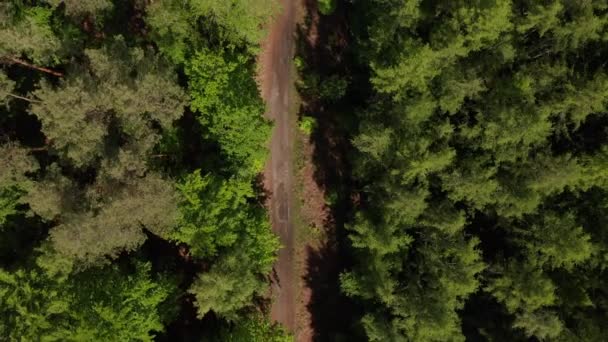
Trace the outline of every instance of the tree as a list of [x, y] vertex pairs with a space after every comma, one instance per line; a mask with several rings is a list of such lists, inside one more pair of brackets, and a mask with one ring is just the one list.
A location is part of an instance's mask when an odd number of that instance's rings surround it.
[[239, 310], [243, 308], [251, 305], [253, 297], [257, 295], [262, 295], [266, 288], [266, 283], [262, 276], [250, 268], [249, 262], [255, 262], [252, 258], [244, 252], [240, 250], [235, 250], [231, 253], [225, 253], [214, 265], [209, 272], [200, 274], [189, 290], [196, 298], [196, 305], [199, 319], [203, 317], [211, 310], [217, 315], [230, 321], [235, 321], [239, 319]]
[[[45, 177], [35, 184], [26, 198], [33, 211], [46, 220], [58, 223], [51, 231], [50, 235], [56, 250], [86, 266], [103, 263], [107, 256], [114, 257], [124, 250], [134, 250], [145, 241], [144, 228], [166, 239], [176, 224], [177, 196], [173, 185], [149, 169], [147, 161], [164, 130], [170, 129], [173, 123], [182, 113], [184, 94], [176, 83], [174, 73], [156, 57], [139, 49], [129, 49], [122, 37], [117, 37], [108, 45], [98, 50], [85, 50], [89, 65], [79, 65], [56, 87], [45, 81], [34, 94], [38, 101], [32, 104], [31, 111], [42, 121], [42, 129], [50, 143], [51, 152], [59, 154], [60, 162], [48, 168]], [[83, 172], [88, 168], [96, 169], [92, 179], [83, 186], [77, 172], [70, 171], [72, 165]]]
[[[599, 43], [606, 35], [606, 5], [598, 3], [543, 2], [498, 0], [485, 2], [455, 1], [448, 2], [367, 0], [354, 3], [351, 20], [356, 69], [353, 79], [369, 80], [371, 90], [362, 82], [350, 85], [356, 95], [366, 94], [364, 107], [353, 110], [359, 123], [353, 142], [352, 164], [361, 202], [347, 229], [355, 263], [341, 278], [343, 291], [365, 307], [361, 324], [370, 340], [437, 341], [458, 340], [482, 338], [501, 340], [508, 336], [553, 340], [578, 340], [601, 335], [588, 327], [603, 315], [591, 307], [604, 307], [605, 293], [599, 290], [605, 266], [602, 258], [606, 236], [601, 232], [605, 224], [596, 218], [603, 215], [588, 208], [602, 208], [605, 189], [605, 122], [595, 121], [606, 113], [604, 60], [607, 50]], [[506, 317], [508, 334], [493, 335], [491, 317]], [[488, 318], [466, 317], [478, 309], [479, 297], [492, 303], [483, 309], [492, 311]], [[466, 310], [460, 311], [468, 295], [475, 293]], [[460, 319], [465, 323], [461, 332]]]
[[[467, 242], [459, 236], [450, 237], [432, 228], [428, 228], [423, 245], [417, 249], [400, 247], [387, 250], [387, 246], [398, 246], [399, 237], [395, 237], [390, 244], [386, 242], [374, 243], [362, 243], [359, 237], [353, 238], [353, 246], [361, 250], [357, 256], [366, 258], [366, 263], [341, 276], [343, 290], [350, 296], [357, 296], [377, 305], [377, 309], [364, 316], [362, 323], [369, 339], [373, 341], [414, 339], [421, 341], [434, 341], [450, 339], [461, 339], [459, 329], [459, 319], [455, 311], [461, 308], [466, 297], [477, 290], [478, 282], [475, 277], [484, 267], [476, 250], [477, 241], [473, 240]], [[367, 238], [366, 230], [358, 228], [356, 232]], [[412, 243], [411, 237], [402, 238], [404, 242]], [[377, 232], [382, 230], [373, 229]], [[403, 257], [409, 254], [408, 258]]]
[[76, 0], [44, 0], [48, 3], [55, 8], [56, 8], [64, 4], [65, 8], [65, 13], [70, 16], [77, 17], [83, 17], [87, 15], [93, 15], [97, 13], [110, 10], [113, 6], [112, 2], [108, 0], [90, 0], [85, 2]]
[[[503, 32], [508, 31], [511, 27], [510, 18], [511, 10], [509, 1], [495, 1], [491, 5], [484, 7], [459, 1], [452, 9], [447, 4], [445, 10], [440, 4], [436, 10], [440, 13], [444, 10], [446, 15], [433, 29], [430, 36], [431, 40], [426, 44], [411, 37], [401, 37], [398, 47], [400, 55], [398, 60], [391, 66], [376, 64], [371, 65], [375, 75], [370, 79], [379, 91], [393, 93], [399, 96], [409, 89], [422, 92], [429, 92], [428, 85], [433, 79], [441, 74], [444, 68], [450, 65], [460, 57], [464, 57], [496, 41]], [[477, 92], [476, 86], [472, 92]]]
[[4, 72], [0, 72], [0, 104], [5, 104], [8, 102], [9, 98], [12, 94], [15, 84], [15, 82], [8, 78]]
[[516, 240], [523, 248], [527, 249], [526, 254], [535, 259], [534, 262], [549, 269], [556, 268], [572, 269], [577, 265], [581, 265], [591, 257], [595, 249], [594, 245], [591, 241], [591, 236], [584, 231], [582, 227], [577, 225], [575, 221], [575, 216], [571, 213], [560, 215], [548, 212], [541, 219], [541, 223], [527, 229], [518, 230], [520, 237]]
[[210, 311], [230, 321], [235, 321], [240, 318], [240, 310], [251, 305], [253, 297], [262, 295], [266, 292], [267, 282], [264, 276], [270, 272], [279, 246], [277, 239], [267, 226], [255, 230], [249, 229], [241, 236], [241, 240], [230, 249], [224, 252], [213, 265], [209, 271], [199, 274], [189, 290], [195, 297], [198, 317], [201, 318]]
[[6, 222], [8, 216], [16, 214], [18, 205], [23, 203], [22, 197], [30, 188], [31, 184], [26, 176], [29, 173], [35, 172], [38, 169], [38, 165], [34, 158], [28, 155], [28, 151], [24, 148], [15, 143], [9, 143], [4, 145], [0, 145], [0, 162], [3, 166], [0, 170], [0, 226]]
[[[209, 326], [206, 321], [177, 323], [202, 325], [206, 335], [232, 339], [285, 341], [290, 338], [280, 329], [251, 311], [258, 298], [267, 294], [268, 277], [279, 246], [253, 183], [264, 162], [270, 126], [263, 118], [264, 107], [254, 80], [254, 58], [275, 1], [178, 1], [44, 0], [40, 1], [7, 1], [0, 3], [0, 63], [6, 68], [0, 71], [0, 221], [0, 336], [8, 340], [81, 341], [152, 341], [172, 323], [193, 296], [201, 317], [212, 309], [223, 322]], [[102, 27], [103, 22], [124, 23]], [[192, 110], [183, 108], [192, 99]], [[169, 338], [177, 330], [167, 329]]]
[[248, 57], [231, 53], [227, 51], [215, 51], [204, 49], [196, 53], [186, 66], [186, 74], [189, 78], [189, 91], [192, 99], [191, 107], [199, 113], [198, 117], [202, 125], [208, 128], [211, 136], [219, 142], [222, 150], [234, 165], [244, 165], [240, 167], [246, 174], [254, 174], [262, 170], [267, 153], [266, 144], [270, 134], [270, 124], [263, 118], [264, 108], [263, 102], [259, 97], [258, 89], [252, 76], [253, 72], [252, 65]]
[[561, 334], [563, 327], [563, 323], [556, 314], [549, 311], [544, 311], [540, 310], [536, 312], [526, 312], [523, 314], [517, 316], [513, 326], [524, 330], [528, 336], [534, 336], [542, 340], [549, 338], [554, 338]]
[[[38, 204], [34, 199], [49, 201], [49, 197], [38, 196], [29, 200], [34, 210], [43, 217], [52, 218], [61, 223], [51, 229], [50, 238], [54, 247], [60, 254], [78, 263], [79, 267], [84, 268], [107, 263], [109, 258], [114, 258], [124, 251], [132, 251], [141, 245], [145, 240], [144, 228], [161, 237], [167, 238], [177, 222], [177, 197], [173, 185], [159, 176], [151, 174], [128, 185], [113, 189], [115, 182], [107, 184], [104, 192], [104, 183], [94, 185], [89, 196], [78, 195], [73, 189], [62, 189], [64, 195], [54, 199], [50, 196], [50, 205]], [[56, 211], [51, 215], [46, 215], [38, 209], [48, 205]], [[62, 208], [67, 202], [68, 208]], [[90, 195], [99, 196], [98, 199]]]
[[37, 64], [57, 64], [60, 55], [61, 43], [59, 39], [54, 33], [51, 26], [51, 17], [52, 13], [51, 9], [43, 7], [26, 7], [18, 6], [16, 2], [10, 2], [0, 5], [0, 58], [19, 58], [22, 54]]
[[[87, 165], [103, 155], [105, 145], [109, 142], [120, 140], [121, 135], [130, 143], [141, 148], [143, 153], [152, 148], [160, 136], [152, 127], [155, 123], [166, 129], [181, 115], [185, 98], [183, 92], [175, 82], [175, 75], [154, 56], [147, 55], [140, 49], [129, 49], [121, 37], [117, 37], [110, 45], [102, 49], [85, 51], [91, 70], [78, 68], [56, 88], [47, 82], [42, 83], [40, 89], [34, 92], [34, 96], [39, 100], [31, 105], [31, 112], [41, 120], [44, 134], [52, 141], [53, 149], [79, 167]], [[109, 152], [117, 153], [115, 143]]]
[[337, 5], [335, 1], [336, 0], [321, 0], [318, 5], [319, 7], [319, 12], [325, 15], [328, 15], [332, 13], [335, 9]]
[[261, 342], [290, 342], [294, 340], [292, 336], [287, 333], [276, 323], [272, 323], [266, 318], [260, 315], [251, 315], [236, 323], [231, 327], [222, 329], [217, 338], [217, 342], [238, 342], [242, 341]]
[[165, 280], [156, 281], [150, 278], [151, 265], [146, 263], [136, 263], [134, 273], [128, 273], [114, 266], [92, 270], [73, 276], [47, 274], [43, 269], [37, 267], [27, 270], [21, 269], [11, 272], [0, 269], [0, 282], [2, 286], [0, 293], [0, 311], [2, 315], [0, 323], [0, 333], [11, 340], [27, 339], [32, 340], [42, 338], [48, 341], [83, 340], [99, 340], [108, 341], [114, 339], [152, 341], [154, 332], [162, 332], [161, 313], [158, 306], [173, 292], [173, 285]]
[[188, 177], [188, 182], [180, 188], [185, 191], [186, 207], [182, 209], [182, 222], [192, 222], [186, 226], [181, 226], [174, 236], [179, 237], [192, 246], [193, 255], [208, 258], [217, 255], [213, 264], [207, 272], [201, 272], [188, 291], [196, 297], [196, 304], [199, 317], [203, 317], [208, 311], [213, 311], [221, 317], [234, 321], [240, 318], [239, 312], [244, 308], [251, 305], [252, 298], [262, 295], [266, 290], [267, 282], [264, 276], [269, 273], [279, 248], [278, 238], [271, 231], [267, 216], [263, 209], [246, 204], [247, 198], [251, 193], [250, 185], [236, 180], [224, 181], [213, 184], [212, 177], [203, 177], [198, 171]]
[[[219, 42], [221, 46], [236, 47], [245, 47], [254, 56], [265, 33], [265, 28], [271, 19], [278, 6], [274, 0], [235, 0], [225, 1], [211, 0], [197, 1], [165, 0], [156, 2], [147, 8], [147, 16], [146, 20], [151, 29], [160, 50], [176, 64], [184, 63], [192, 55], [208, 45], [205, 41]], [[199, 32], [209, 32], [209, 35], [200, 35]]]
[[513, 327], [525, 329], [527, 335], [541, 338], [554, 337], [560, 334], [563, 324], [555, 314], [546, 310], [556, 302], [555, 284], [540, 270], [532, 264], [518, 264], [512, 261], [505, 269], [501, 278], [495, 279], [489, 284], [486, 290], [493, 294], [499, 302], [504, 303], [508, 311], [517, 316]]
[[192, 9], [188, 1], [172, 1], [168, 0], [155, 2], [146, 7], [146, 22], [150, 27], [155, 42], [158, 46], [159, 50], [170, 60], [176, 64], [184, 63], [189, 56], [192, 48], [199, 48], [203, 43], [203, 38], [198, 34], [196, 24], [198, 19], [194, 14]]
[[201, 172], [198, 170], [186, 177], [183, 183], [178, 186], [183, 199], [180, 209], [181, 215], [177, 229], [170, 238], [189, 244], [192, 255], [202, 258], [216, 256], [220, 249], [233, 246], [246, 227], [250, 225], [261, 225], [265, 227], [266, 223], [262, 221], [255, 221], [248, 202], [254, 198], [254, 193], [250, 183], [234, 178], [226, 181], [216, 178], [211, 175], [201, 176]]
[[192, 8], [197, 15], [215, 23], [221, 27], [219, 37], [220, 38], [239, 46], [242, 41], [247, 47], [254, 48], [259, 45], [265, 34], [265, 29], [279, 5], [274, 0], [232, 0], [228, 1], [212, 0], [206, 0], [204, 1], [195, 1], [191, 2]]

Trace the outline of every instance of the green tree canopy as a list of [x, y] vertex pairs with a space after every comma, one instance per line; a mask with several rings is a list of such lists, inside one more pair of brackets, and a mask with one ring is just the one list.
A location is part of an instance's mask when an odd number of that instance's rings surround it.
[[[278, 8], [278, 3], [273, 0], [231, 0], [227, 1], [213, 0], [190, 0], [186, 1], [178, 0], [165, 0], [152, 3], [147, 9], [147, 22], [161, 51], [172, 60], [177, 63], [184, 63], [188, 55], [203, 48], [206, 40], [219, 43], [223, 46], [240, 47], [244, 46], [254, 54], [265, 33], [265, 28]], [[204, 38], [198, 33], [202, 31], [210, 33], [214, 39]]]
[[45, 81], [33, 95], [40, 101], [32, 104], [31, 112], [39, 118], [43, 126], [43, 131], [51, 142], [53, 149], [79, 167], [92, 163], [97, 158], [108, 152], [117, 154], [116, 149], [107, 151], [105, 147], [109, 142], [127, 140], [122, 144], [144, 154], [154, 146], [160, 136], [154, 125], [167, 129], [182, 113], [185, 98], [183, 92], [175, 82], [175, 76], [157, 57], [147, 54], [139, 48], [129, 49], [122, 37], [117, 37], [105, 48], [85, 51], [88, 61], [87, 70], [79, 65], [57, 88]]
[[[398, 1], [368, 0], [355, 3], [352, 23], [357, 61], [364, 70], [359, 79], [369, 79], [371, 90], [363, 109], [356, 110], [359, 126], [352, 141], [356, 151], [353, 160], [355, 177], [363, 199], [348, 232], [357, 263], [341, 277], [344, 293], [359, 299], [366, 309], [361, 322], [370, 340], [443, 341], [488, 336], [488, 340], [500, 339], [468, 316], [476, 313], [478, 300], [497, 301], [496, 316], [512, 318], [513, 336], [543, 340], [575, 340], [584, 336], [599, 336], [586, 330], [590, 322], [601, 318], [590, 307], [596, 305], [603, 308], [604, 299], [586, 275], [574, 282], [583, 272], [602, 278], [605, 237], [594, 233], [606, 225], [590, 218], [598, 215], [590, 212], [588, 199], [606, 191], [605, 114], [607, 110], [604, 61], [608, 5], [600, 2], [536, 1]], [[461, 311], [469, 295], [474, 295], [470, 308]]]
[[253, 67], [248, 57], [224, 51], [214, 51], [205, 49], [196, 53], [186, 66], [186, 74], [189, 78], [189, 91], [192, 99], [191, 107], [199, 113], [198, 117], [203, 126], [207, 127], [212, 137], [219, 142], [222, 150], [230, 160], [244, 171], [253, 174], [261, 172], [267, 153], [266, 145], [270, 135], [270, 124], [263, 118], [264, 104], [260, 98], [257, 86], [253, 78]]
[[28, 270], [22, 269], [12, 271], [0, 270], [0, 311], [3, 315], [0, 319], [0, 333], [11, 340], [36, 340], [41, 338], [46, 341], [72, 341], [95, 340], [103, 341], [120, 340], [131, 340], [152, 341], [155, 332], [163, 332], [162, 315], [158, 305], [168, 298], [173, 290], [172, 284], [165, 280], [153, 280], [150, 275], [151, 265], [147, 263], [135, 263], [133, 272], [127, 272], [115, 266], [109, 266], [103, 269], [94, 269], [74, 276], [50, 275], [38, 266]]
[[57, 64], [59, 60], [61, 45], [60, 39], [54, 34], [51, 24], [52, 9], [44, 7], [27, 7], [19, 6], [17, 1], [8, 1], [0, 5], [0, 58], [14, 57], [18, 58], [24, 55], [35, 63], [46, 64], [50, 65]]

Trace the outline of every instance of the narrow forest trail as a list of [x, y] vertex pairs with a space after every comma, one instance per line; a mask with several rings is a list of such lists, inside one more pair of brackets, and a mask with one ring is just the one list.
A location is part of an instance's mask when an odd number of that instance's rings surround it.
[[283, 247], [279, 252], [278, 259], [274, 267], [272, 294], [274, 299], [270, 314], [273, 320], [282, 323], [289, 331], [294, 332], [296, 311], [294, 261], [294, 244], [295, 236], [292, 212], [294, 198], [292, 193], [293, 179], [292, 153], [295, 134], [295, 116], [290, 112], [293, 95], [292, 60], [294, 49], [294, 38], [296, 19], [296, 0], [281, 0], [282, 7], [269, 28], [269, 34], [262, 46], [262, 51], [259, 60], [260, 69], [258, 77], [262, 96], [266, 103], [267, 117], [274, 122], [274, 126], [270, 148], [270, 157], [264, 172], [264, 187], [269, 194], [268, 205], [273, 229], [278, 236]]

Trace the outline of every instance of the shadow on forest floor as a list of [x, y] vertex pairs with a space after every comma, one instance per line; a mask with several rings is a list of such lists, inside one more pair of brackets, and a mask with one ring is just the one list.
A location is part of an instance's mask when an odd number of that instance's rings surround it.
[[[350, 138], [353, 114], [349, 111], [358, 102], [349, 100], [349, 93], [344, 97], [335, 101], [323, 101], [319, 96], [305, 91], [301, 91], [302, 105], [299, 115], [313, 117], [316, 121], [316, 128], [310, 138], [310, 142], [314, 147], [313, 161], [315, 168], [314, 179], [318, 186], [325, 191], [330, 211], [323, 224], [325, 240], [320, 247], [307, 246], [306, 254], [307, 258], [306, 273], [303, 280], [312, 293], [307, 308], [312, 317], [313, 341], [355, 341], [353, 329], [359, 318], [359, 311], [354, 303], [340, 291], [339, 275], [347, 269], [350, 264], [347, 236], [344, 227], [345, 223], [350, 221], [355, 201], [351, 171], [347, 156], [351, 149]], [[305, 63], [305, 74], [317, 74], [321, 80], [330, 76], [350, 77], [348, 47], [349, 36], [347, 23], [346, 8], [340, 4], [334, 14], [327, 16], [318, 15], [316, 0], [304, 0], [307, 14], [304, 24], [298, 25], [297, 32], [298, 49], [297, 54]]]

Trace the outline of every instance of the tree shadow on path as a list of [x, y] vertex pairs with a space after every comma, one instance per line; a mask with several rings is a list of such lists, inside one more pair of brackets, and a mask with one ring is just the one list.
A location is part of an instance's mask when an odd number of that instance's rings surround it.
[[[307, 308], [312, 317], [313, 341], [355, 341], [364, 340], [357, 326], [362, 312], [353, 301], [341, 292], [339, 277], [351, 264], [349, 245], [344, 224], [351, 221], [354, 206], [358, 203], [348, 156], [352, 149], [350, 139], [356, 125], [352, 109], [359, 104], [358, 97], [347, 90], [343, 97], [329, 100], [320, 97], [318, 92], [307, 90], [299, 89], [303, 104], [299, 115], [313, 117], [316, 121], [316, 128], [310, 138], [310, 143], [314, 146], [313, 161], [315, 167], [314, 180], [320, 188], [325, 190], [329, 211], [322, 228], [326, 238], [320, 247], [307, 246], [306, 254], [307, 258], [306, 273], [303, 280], [312, 293]], [[297, 55], [304, 60], [304, 70], [299, 70], [302, 77], [318, 75], [319, 85], [333, 77], [346, 80], [351, 79], [353, 73], [349, 48], [349, 34], [347, 22], [348, 4], [340, 3], [333, 15], [325, 16], [318, 14], [316, 0], [303, 0], [308, 14], [303, 24], [297, 27], [298, 40]]]

